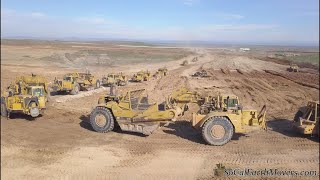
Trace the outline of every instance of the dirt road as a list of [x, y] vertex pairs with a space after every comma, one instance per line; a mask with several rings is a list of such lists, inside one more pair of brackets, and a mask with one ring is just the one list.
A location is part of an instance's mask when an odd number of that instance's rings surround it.
[[[148, 90], [151, 99], [160, 102], [176, 88], [185, 86], [203, 93], [233, 93], [239, 96], [245, 108], [258, 109], [267, 104], [268, 131], [258, 131], [247, 134], [236, 134], [230, 143], [220, 147], [206, 145], [199, 132], [193, 129], [188, 122], [190, 118], [188, 114], [175, 124], [170, 124], [158, 130], [153, 134], [146, 137], [138, 134], [121, 132], [112, 132], [105, 134], [95, 133], [87, 122], [91, 109], [97, 102], [99, 96], [108, 92], [108, 88], [100, 90], [94, 93], [84, 92], [78, 96], [56, 96], [51, 99], [51, 105], [44, 115], [33, 121], [25, 120], [25, 116], [16, 116], [12, 119], [1, 118], [1, 178], [6, 179], [121, 179], [208, 179], [214, 177], [215, 164], [222, 163], [229, 168], [249, 168], [256, 169], [273, 168], [295, 170], [319, 170], [319, 142], [312, 138], [300, 136], [290, 129], [291, 120], [297, 109], [309, 100], [319, 100], [319, 89], [302, 85], [289, 79], [268, 73], [263, 70], [269, 70], [288, 75], [284, 70], [285, 66], [271, 62], [262, 61], [255, 59], [225, 56], [209, 53], [204, 50], [198, 51], [199, 61], [183, 67], [179, 65], [183, 60], [173, 61], [167, 64], [170, 70], [169, 75], [164, 78], [141, 83], [131, 83], [126, 87], [120, 87], [120, 92], [129, 89], [144, 88]], [[46, 76], [52, 79], [55, 75], [66, 73], [68, 69], [49, 67], [39, 67], [35, 70], [40, 73], [44, 71], [52, 73]], [[21, 66], [1, 66], [6, 68], [0, 79], [8, 82], [18, 68], [25, 69]], [[319, 75], [300, 73], [296, 81], [304, 81], [312, 76], [314, 80], [309, 82], [319, 87]], [[211, 77], [205, 78], [196, 78], [189, 76], [201, 67], [207, 70]], [[151, 71], [166, 63], [149, 65], [140, 64], [132, 67], [131, 71], [147, 66]], [[123, 69], [128, 68], [124, 66], [118, 68]]]

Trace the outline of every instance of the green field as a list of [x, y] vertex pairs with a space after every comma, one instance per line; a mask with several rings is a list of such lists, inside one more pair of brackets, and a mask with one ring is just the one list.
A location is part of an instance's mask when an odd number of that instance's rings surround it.
[[316, 65], [320, 66], [319, 65], [319, 53], [313, 53], [315, 54], [311, 53], [313, 54], [303, 54], [299, 56], [287, 57], [286, 59], [290, 60], [291, 61], [305, 63], [310, 63]]

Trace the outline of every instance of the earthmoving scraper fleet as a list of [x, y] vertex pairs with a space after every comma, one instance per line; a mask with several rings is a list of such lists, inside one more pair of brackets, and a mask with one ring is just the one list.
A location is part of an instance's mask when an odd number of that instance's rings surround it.
[[[93, 110], [90, 115], [90, 123], [93, 129], [98, 132], [105, 133], [111, 131], [117, 126], [123, 131], [135, 132], [149, 135], [159, 127], [170, 122], [175, 122], [179, 116], [183, 116], [185, 112], [189, 110], [188, 105], [195, 104], [199, 107], [199, 111], [192, 113], [191, 126], [200, 131], [201, 131], [203, 139], [210, 145], [223, 145], [229, 142], [235, 133], [244, 133], [249, 132], [255, 129], [267, 129], [265, 120], [266, 116], [266, 105], [260, 111], [249, 109], [243, 109], [238, 97], [234, 95], [225, 95], [203, 96], [196, 92], [192, 92], [185, 88], [176, 90], [160, 104], [149, 102], [145, 89], [141, 89], [127, 92], [123, 94], [117, 94], [114, 90], [114, 86], [124, 86], [128, 84], [127, 76], [122, 73], [111, 73], [103, 77], [101, 81], [88, 72], [84, 73], [69, 73], [63, 76], [62, 80], [55, 79], [51, 87], [51, 92], [66, 92], [73, 95], [78, 94], [80, 90], [89, 90], [98, 88], [102, 85], [110, 86], [110, 94], [102, 96], [98, 99], [98, 104]], [[29, 115], [33, 118], [37, 117], [46, 109], [49, 93], [48, 81], [44, 77], [31, 74], [31, 76], [23, 76], [16, 79], [1, 96], [1, 115], [9, 118], [11, 113], [21, 113]], [[303, 134], [319, 135], [319, 102], [309, 102], [307, 106], [299, 110], [294, 119], [294, 128]], [[139, 82], [151, 80], [151, 72], [142, 70], [135, 74], [131, 77], [132, 82]], [[152, 76], [156, 78], [167, 76], [168, 72], [167, 68], [159, 68], [157, 72]]]

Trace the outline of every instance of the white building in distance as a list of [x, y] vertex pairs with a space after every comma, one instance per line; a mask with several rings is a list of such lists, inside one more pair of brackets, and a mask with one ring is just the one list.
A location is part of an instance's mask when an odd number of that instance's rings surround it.
[[240, 51], [243, 52], [250, 51], [250, 48], [240, 48]]

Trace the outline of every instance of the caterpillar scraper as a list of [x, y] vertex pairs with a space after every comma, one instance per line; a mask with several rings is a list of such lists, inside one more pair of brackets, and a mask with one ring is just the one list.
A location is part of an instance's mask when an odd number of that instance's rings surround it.
[[187, 66], [189, 64], [188, 60], [184, 60], [181, 65], [182, 66]]
[[290, 64], [290, 67], [286, 69], [290, 72], [299, 72], [299, 66], [296, 64]]
[[90, 118], [90, 122], [94, 130], [98, 132], [105, 133], [113, 130], [115, 126], [118, 126], [124, 131], [136, 132], [148, 135], [152, 133], [155, 130], [162, 124], [169, 121], [175, 121], [177, 117], [182, 115], [183, 109], [172, 104], [167, 100], [160, 104], [156, 103], [150, 103], [145, 89], [129, 91], [122, 95], [116, 95], [113, 91], [113, 87], [112, 87], [109, 95], [103, 96], [98, 99], [98, 104], [91, 113]]
[[98, 132], [109, 132], [118, 124], [123, 131], [128, 131], [139, 132], [148, 135], [158, 128], [163, 123], [171, 121], [176, 121], [177, 117], [185, 115], [184, 112], [188, 110], [188, 103], [195, 103], [200, 106], [200, 110], [194, 114], [191, 123], [194, 128], [201, 130], [204, 140], [211, 145], [223, 145], [230, 141], [234, 133], [243, 133], [248, 132], [254, 129], [261, 128], [266, 129], [265, 117], [266, 113], [266, 105], [262, 109], [258, 114], [257, 110], [244, 110], [240, 105], [239, 98], [233, 95], [212, 97], [202, 97], [196, 92], [191, 92], [184, 88], [173, 92], [171, 96], [166, 99], [166, 101], [160, 104], [154, 103], [149, 103], [148, 96], [142, 95], [144, 90], [129, 91], [124, 95], [118, 96], [112, 94], [100, 97], [98, 104], [91, 113], [90, 118], [90, 122], [94, 130]]
[[117, 73], [119, 74], [113, 73], [111, 73], [106, 76], [108, 77], [103, 77], [102, 80], [102, 85], [106, 86], [110, 86], [114, 84], [118, 86], [123, 86], [127, 85], [128, 81], [127, 76], [126, 76], [122, 73]]
[[296, 114], [294, 118], [293, 125], [294, 129], [298, 132], [302, 134], [314, 136], [318, 136], [319, 138], [319, 131], [320, 133], [319, 127], [320, 107], [319, 101], [309, 101], [307, 104], [307, 106], [301, 107]]
[[147, 81], [150, 79], [151, 75], [152, 74], [148, 71], [144, 71], [142, 70], [138, 72], [139, 73], [134, 74], [131, 80], [134, 82], [138, 82]]
[[58, 80], [56, 77], [52, 86], [52, 92], [58, 93], [62, 92], [66, 92], [71, 94], [73, 95], [78, 94], [80, 90], [84, 91], [86, 90], [90, 90], [96, 88], [100, 88], [100, 81], [93, 76], [92, 74], [88, 73], [69, 73], [65, 75], [64, 76], [62, 80]]
[[153, 77], [158, 78], [160, 78], [168, 75], [168, 70], [165, 66], [164, 68], [159, 68], [153, 76]]
[[34, 118], [39, 116], [46, 108], [46, 103], [48, 100], [48, 96], [49, 92], [48, 89], [47, 80], [43, 77], [32, 74], [31, 76], [24, 76], [17, 78], [15, 82], [10, 84], [10, 85], [2, 95], [1, 98], [1, 115], [5, 117], [10, 117], [10, 113], [21, 113], [29, 115]]

